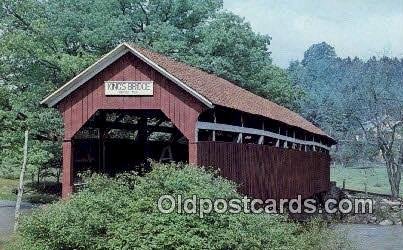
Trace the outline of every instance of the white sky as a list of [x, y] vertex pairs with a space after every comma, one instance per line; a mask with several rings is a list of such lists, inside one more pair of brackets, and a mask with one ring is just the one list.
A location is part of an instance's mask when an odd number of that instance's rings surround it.
[[324, 41], [335, 47], [337, 54], [342, 57], [355, 56], [366, 59], [372, 56], [380, 56], [385, 55], [390, 56], [403, 57], [403, 0], [224, 0], [224, 8], [244, 17], [252, 26], [254, 30], [260, 33], [270, 35], [272, 39], [270, 49], [274, 63], [282, 67], [287, 67], [290, 60], [302, 59], [304, 51], [312, 44]]

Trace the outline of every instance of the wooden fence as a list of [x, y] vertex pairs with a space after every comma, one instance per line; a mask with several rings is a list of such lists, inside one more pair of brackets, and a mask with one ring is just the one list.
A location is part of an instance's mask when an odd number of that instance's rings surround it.
[[271, 198], [275, 199], [284, 198], [294, 198], [300, 195], [304, 198], [310, 197], [316, 193], [327, 191], [330, 186], [330, 157], [327, 153], [317, 152], [307, 152], [280, 148], [264, 145], [206, 141], [197, 143], [197, 157], [198, 165], [205, 166], [211, 166], [220, 170], [221, 175], [239, 184], [239, 191], [244, 194], [254, 198], [266, 199]]

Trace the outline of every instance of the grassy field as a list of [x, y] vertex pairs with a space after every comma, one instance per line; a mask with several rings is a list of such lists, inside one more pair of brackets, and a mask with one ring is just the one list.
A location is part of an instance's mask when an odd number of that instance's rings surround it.
[[[390, 188], [387, 175], [386, 169], [378, 167], [374, 168], [362, 169], [354, 168], [332, 167], [331, 170], [331, 180], [337, 182], [337, 186], [341, 187], [344, 179], [347, 189], [361, 190], [365, 191], [365, 184], [367, 187], [367, 191], [372, 192], [386, 194], [390, 194]], [[403, 195], [403, 180], [402, 178], [401, 185], [401, 189], [400, 194]]]
[[[50, 190], [54, 192], [50, 192], [46, 189], [53, 185], [54, 186], [58, 184], [56, 184], [47, 182], [43, 182], [38, 186], [36, 186], [31, 183], [25, 183], [24, 191], [23, 200], [24, 201], [32, 203], [50, 203], [59, 199], [59, 197], [54, 190]], [[16, 201], [16, 191], [18, 187], [19, 181], [20, 180], [16, 180], [0, 178], [0, 200]]]
[[19, 180], [13, 180], [0, 178], [0, 200], [9, 200], [11, 201], [16, 199], [16, 196], [14, 192], [17, 189]]
[[3, 250], [8, 242], [10, 241], [10, 236], [2, 235], [0, 232], [0, 250]]

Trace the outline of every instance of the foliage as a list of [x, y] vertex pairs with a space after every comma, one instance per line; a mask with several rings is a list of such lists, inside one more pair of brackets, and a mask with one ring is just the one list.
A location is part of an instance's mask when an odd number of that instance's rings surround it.
[[[56, 111], [38, 106], [39, 102], [46, 96], [118, 44], [125, 41], [134, 42], [166, 54], [229, 79], [259, 94], [282, 104], [295, 108], [297, 99], [301, 96], [301, 91], [291, 83], [284, 70], [272, 65], [268, 48], [270, 37], [253, 32], [249, 24], [240, 17], [222, 10], [222, 0], [197, 1], [193, 0], [141, 0], [79, 0], [73, 1], [43, 0], [0, 0], [1, 9], [0, 14], [0, 79], [5, 80], [5, 85], [0, 87], [0, 122], [6, 122], [10, 125], [1, 130], [0, 139], [0, 153], [0, 175], [14, 176], [20, 161], [23, 130], [27, 127], [31, 129], [29, 170], [37, 175], [51, 166], [58, 166], [60, 162], [60, 142], [62, 138], [61, 120]], [[27, 116], [26, 121], [14, 120], [19, 111]], [[9, 95], [4, 95], [3, 89], [9, 91]]]
[[403, 164], [403, 127], [403, 59], [385, 57], [378, 59], [374, 57], [365, 62], [357, 58], [338, 58], [334, 48], [325, 43], [314, 44], [307, 50], [301, 63], [293, 61], [288, 70], [294, 82], [302, 87], [308, 95], [306, 101], [300, 105], [305, 116], [328, 131], [339, 141], [339, 145], [334, 154], [337, 161], [343, 163], [355, 162], [359, 160], [373, 161], [380, 158], [380, 154], [386, 164], [391, 182], [392, 193], [398, 193], [398, 188], [400, 181], [400, 169]]
[[268, 36], [254, 33], [249, 23], [246, 23], [243, 18], [228, 12], [220, 12], [215, 15], [213, 19], [197, 27], [191, 37], [184, 39], [183, 44], [183, 50], [177, 48], [176, 40], [173, 44], [167, 39], [163, 39], [156, 42], [152, 42], [151, 47], [161, 52], [218, 75], [232, 81], [249, 90], [278, 103], [293, 108], [297, 108], [296, 104], [298, 99], [303, 95], [302, 91], [294, 85], [292, 85], [285, 71], [271, 64], [270, 52], [266, 49], [272, 39]]
[[327, 230], [316, 222], [304, 226], [287, 221], [283, 216], [275, 215], [262, 215], [219, 213], [206, 214], [203, 219], [194, 214], [180, 214], [175, 212], [171, 214], [160, 213], [157, 209], [157, 199], [164, 194], [181, 195], [188, 198], [194, 195], [200, 198], [221, 198], [228, 199], [240, 196], [235, 191], [235, 185], [207, 170], [190, 166], [154, 164], [153, 171], [143, 177], [127, 174], [114, 179], [109, 179], [102, 176], [93, 176], [85, 189], [68, 200], [60, 202], [43, 209], [34, 211], [33, 215], [24, 219], [14, 247], [21, 249], [268, 249], [320, 249], [320, 242], [326, 242], [330, 235]]
[[2, 129], [0, 131], [0, 176], [8, 178], [16, 178], [19, 174], [22, 162], [22, 156], [24, 137], [24, 130], [29, 129], [28, 156], [27, 175], [30, 176], [32, 181], [39, 175], [44, 174], [45, 166], [48, 168], [57, 168], [60, 164], [60, 145], [58, 141], [54, 139], [57, 135], [61, 133], [61, 125], [59, 116], [55, 110], [38, 107], [36, 96], [38, 89], [32, 88], [23, 95], [15, 92], [15, 89], [10, 89], [4, 86], [0, 86], [0, 92], [3, 91], [8, 94], [0, 97], [2, 101], [5, 105], [0, 106], [0, 125]]

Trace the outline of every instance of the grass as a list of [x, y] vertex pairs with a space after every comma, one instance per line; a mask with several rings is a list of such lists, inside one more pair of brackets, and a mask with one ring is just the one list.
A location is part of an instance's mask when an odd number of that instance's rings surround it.
[[0, 250], [3, 250], [4, 248], [10, 240], [10, 236], [2, 235], [0, 232]]
[[[387, 169], [379, 167], [373, 168], [345, 168], [337, 166], [331, 168], [331, 180], [337, 182], [337, 187], [342, 187], [343, 183], [343, 180], [345, 180], [345, 188], [348, 189], [360, 190], [365, 191], [365, 184], [367, 187], [367, 191], [370, 192], [385, 194], [390, 194], [390, 187], [386, 170]], [[403, 178], [401, 184], [401, 188], [400, 195], [403, 195]]]
[[19, 181], [17, 180], [6, 179], [0, 178], [0, 200], [9, 200], [11, 201], [16, 199], [16, 197], [15, 190], [17, 189]]
[[[52, 182], [43, 182], [38, 185], [31, 183], [25, 183], [24, 189], [23, 200], [24, 201], [32, 203], [39, 203], [43, 204], [50, 203], [59, 199], [58, 191], [57, 191], [59, 184]], [[15, 201], [17, 196], [16, 193], [19, 184], [19, 180], [11, 179], [0, 178], [0, 200]]]
[[[23, 197], [23, 201], [34, 203], [41, 203], [41, 204], [54, 202], [59, 199], [59, 195], [57, 194], [58, 184], [55, 184], [55, 182], [43, 182], [38, 185], [31, 183], [25, 183], [25, 191]], [[17, 196], [16, 195], [16, 191], [19, 184], [19, 180], [15, 179], [10, 179], [0, 178], [0, 200], [15, 201]], [[0, 250], [4, 249], [4, 247], [10, 239], [10, 235], [0, 232]]]

